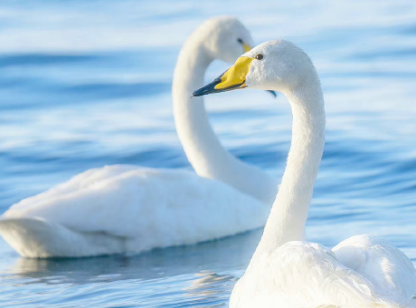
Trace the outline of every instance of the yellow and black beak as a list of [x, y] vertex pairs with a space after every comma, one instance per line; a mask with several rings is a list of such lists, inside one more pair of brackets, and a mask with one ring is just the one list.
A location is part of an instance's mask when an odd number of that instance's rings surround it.
[[251, 62], [255, 59], [243, 56], [237, 59], [236, 63], [220, 76], [215, 79], [209, 84], [193, 92], [193, 96], [201, 96], [210, 94], [223, 92], [246, 87], [245, 82], [246, 76], [249, 71]]
[[[250, 69], [250, 66], [254, 58], [246, 57], [247, 56], [242, 56], [237, 59], [236, 63], [232, 66], [225, 72], [214, 80], [214, 81], [203, 87], [199, 89], [194, 91], [192, 96], [196, 97], [216, 93], [224, 92], [247, 87], [245, 83], [246, 81], [246, 77]], [[269, 91], [275, 96], [276, 96], [275, 91]]]

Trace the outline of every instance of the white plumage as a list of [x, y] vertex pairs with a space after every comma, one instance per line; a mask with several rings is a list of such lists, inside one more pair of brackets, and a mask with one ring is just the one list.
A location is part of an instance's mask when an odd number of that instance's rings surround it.
[[180, 54], [174, 76], [173, 97], [177, 130], [186, 153], [197, 174], [179, 170], [157, 170], [141, 168], [136, 166], [110, 166], [86, 171], [67, 182], [38, 195], [24, 200], [12, 206], [0, 219], [0, 235], [21, 255], [27, 257], [76, 257], [129, 252], [136, 253], [155, 248], [189, 244], [220, 238], [263, 226], [270, 208], [270, 201], [277, 188], [269, 175], [236, 159], [221, 146], [209, 123], [202, 99], [190, 97], [194, 86], [202, 86], [205, 72], [210, 63], [217, 58], [233, 62], [251, 43], [250, 34], [237, 19], [229, 17], [221, 17], [208, 20], [190, 36]]
[[413, 265], [404, 254], [394, 247], [380, 239], [376, 239], [366, 236], [356, 236], [343, 241], [331, 250], [319, 244], [297, 241], [288, 242], [280, 246], [268, 254], [263, 254], [256, 261], [251, 263], [245, 274], [238, 282], [233, 291], [230, 307], [249, 308], [255, 307], [264, 308], [274, 308], [278, 307], [291, 308], [305, 307], [309, 308], [324, 307], [362, 308], [379, 307], [413, 307], [410, 301], [416, 292]]
[[189, 171], [147, 169], [126, 165], [117, 165], [85, 171], [67, 182], [38, 195], [26, 199], [14, 205], [2, 217], [0, 224], [0, 232], [9, 244], [20, 254], [27, 257], [69, 256], [74, 257], [127, 252], [139, 252], [159, 247], [190, 244], [213, 239], [262, 226], [268, 214], [268, 208], [259, 201], [237, 191], [224, 183], [199, 177]]
[[291, 105], [293, 116], [292, 141], [285, 172], [277, 195], [259, 244], [243, 277], [238, 281], [233, 290], [230, 301], [230, 308], [270, 308], [363, 307], [413, 307], [414, 303], [412, 299], [416, 292], [416, 279], [415, 270], [411, 262], [401, 251], [382, 240], [365, 236], [356, 236], [343, 241], [331, 250], [319, 244], [305, 242], [305, 225], [325, 142], [325, 113], [323, 96], [318, 76], [312, 63], [306, 54], [292, 43], [285, 41], [271, 41], [256, 47], [239, 58], [232, 69], [210, 84], [194, 92], [197, 96], [244, 87], [281, 91], [287, 98]]

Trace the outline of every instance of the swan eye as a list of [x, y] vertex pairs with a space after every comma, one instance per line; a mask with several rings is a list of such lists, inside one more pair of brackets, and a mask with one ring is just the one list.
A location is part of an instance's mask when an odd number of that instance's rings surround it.
[[243, 44], [243, 40], [240, 38], [238, 38], [237, 41], [238, 43]]
[[260, 60], [261, 60], [265, 57], [261, 54], [257, 54], [255, 57], [255, 59]]

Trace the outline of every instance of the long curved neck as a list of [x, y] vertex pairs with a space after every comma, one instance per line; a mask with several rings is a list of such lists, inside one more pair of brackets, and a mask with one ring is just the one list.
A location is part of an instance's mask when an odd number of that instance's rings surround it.
[[325, 114], [323, 97], [318, 77], [315, 77], [294, 91], [284, 93], [290, 102], [292, 109], [293, 119], [291, 148], [288, 156], [286, 169], [277, 195], [263, 233], [262, 238], [254, 256], [268, 252], [289, 241], [304, 240], [305, 225], [316, 179], [325, 143]]
[[191, 97], [191, 93], [204, 85], [204, 76], [207, 68], [214, 59], [208, 53], [204, 48], [200, 37], [196, 31], [186, 42], [180, 53], [175, 70], [173, 85], [173, 101], [175, 122], [178, 135], [188, 159], [198, 175], [205, 177], [222, 181], [251, 196], [271, 204], [276, 191], [276, 187], [272, 178], [260, 170], [241, 162], [225, 150], [214, 133], [208, 119], [204, 104], [203, 97]]
[[209, 123], [203, 99], [191, 97], [193, 91], [203, 86], [205, 73], [209, 65], [214, 59], [208, 56], [204, 49], [195, 36], [193, 34], [185, 44], [180, 53], [175, 70], [173, 82], [173, 101], [175, 124], [178, 135], [188, 159], [197, 173], [201, 176], [211, 178], [215, 177], [215, 158], [219, 162], [226, 159], [227, 155], [213, 131]]

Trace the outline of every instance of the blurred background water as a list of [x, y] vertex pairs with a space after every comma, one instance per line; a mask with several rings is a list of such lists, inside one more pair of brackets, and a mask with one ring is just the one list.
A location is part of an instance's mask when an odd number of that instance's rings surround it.
[[[254, 1], [240, 0], [112, 1], [2, 0], [0, 5], [0, 213], [19, 200], [45, 190], [87, 169], [108, 164], [125, 163], [154, 167], [191, 169], [175, 133], [171, 103], [172, 74], [181, 45], [194, 28], [211, 16], [229, 14], [239, 17], [251, 31], [256, 43], [278, 38], [286, 38], [301, 46], [313, 59], [321, 78], [326, 100], [327, 118], [327, 142], [308, 222], [307, 231], [309, 240], [331, 246], [352, 235], [365, 233], [384, 236], [416, 262], [416, 4], [406, 0], [318, 1]], [[225, 307], [235, 280], [241, 276], [261, 235], [261, 229], [245, 234], [199, 245], [158, 250], [137, 256], [118, 256], [72, 260], [23, 260], [0, 238], [0, 307]], [[269, 171], [276, 179], [282, 176], [291, 135], [291, 118], [289, 106], [281, 94], [276, 100], [262, 91], [246, 90], [208, 97], [206, 101], [212, 123], [226, 148], [243, 160]], [[215, 63], [208, 73], [208, 81], [228, 66], [223, 63]]]

